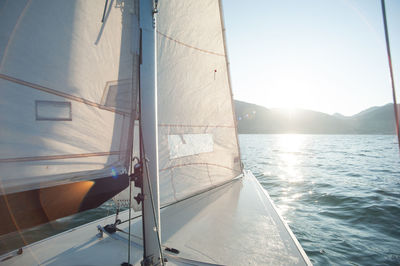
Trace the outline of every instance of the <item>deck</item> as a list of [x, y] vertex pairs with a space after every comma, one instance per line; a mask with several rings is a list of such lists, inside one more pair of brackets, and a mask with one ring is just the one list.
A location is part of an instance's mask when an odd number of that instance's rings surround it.
[[[161, 210], [161, 219], [162, 227], [161, 232], [163, 249], [167, 247], [177, 249], [179, 254], [164, 251], [165, 256], [168, 260], [168, 265], [304, 265], [311, 265], [310, 261], [291, 231], [277, 212], [269, 196], [256, 179], [250, 172], [246, 172], [245, 176], [220, 187], [166, 207]], [[122, 223], [117, 227], [122, 230], [110, 235], [104, 232], [100, 238], [98, 225], [103, 226], [114, 222], [115, 216], [113, 215], [70, 230], [27, 246], [23, 248], [23, 253], [18, 255], [16, 250], [0, 257], [0, 264], [5, 265], [118, 265], [127, 261], [128, 237], [128, 223]], [[132, 214], [137, 217], [131, 223], [131, 265], [140, 265], [143, 256], [141, 236], [142, 232], [141, 217], [136, 213]], [[122, 221], [127, 219], [129, 213], [125, 211], [118, 216]]]

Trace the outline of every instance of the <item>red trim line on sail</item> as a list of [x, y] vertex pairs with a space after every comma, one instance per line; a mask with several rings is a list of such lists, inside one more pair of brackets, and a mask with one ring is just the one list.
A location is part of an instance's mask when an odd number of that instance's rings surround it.
[[75, 101], [91, 106], [101, 109], [109, 111], [122, 115], [130, 115], [130, 113], [116, 110], [116, 109], [102, 105], [99, 104], [80, 97], [79, 97], [69, 94], [62, 92], [49, 88], [22, 80], [7, 75], [1, 74], [0, 73], [0, 78], [8, 81], [29, 87], [38, 90], [51, 94]]
[[10, 158], [0, 159], [0, 163], [19, 162], [41, 161], [44, 160], [54, 160], [67, 159], [76, 158], [91, 157], [100, 156], [115, 155], [119, 155], [121, 151], [113, 151], [109, 152], [100, 152], [94, 153], [74, 154], [63, 155], [43, 156], [24, 157], [14, 158]]
[[158, 126], [163, 127], [193, 127], [214, 128], [235, 128], [235, 126], [221, 125], [190, 125], [168, 124], [158, 124]]
[[189, 164], [184, 164], [176, 165], [164, 168], [159, 170], [160, 172], [163, 171], [175, 168], [187, 166], [196, 165], [217, 166], [215, 167], [218, 167], [223, 168], [234, 171], [239, 173], [242, 171], [238, 171], [232, 168], [217, 164], [209, 163], [187, 163]]
[[207, 50], [195, 47], [190, 45], [177, 40], [162, 33], [158, 31], [157, 32], [158, 34], [166, 38], [179, 44], [187, 47], [193, 49], [206, 53], [215, 55], [225, 57], [225, 54], [223, 54]]

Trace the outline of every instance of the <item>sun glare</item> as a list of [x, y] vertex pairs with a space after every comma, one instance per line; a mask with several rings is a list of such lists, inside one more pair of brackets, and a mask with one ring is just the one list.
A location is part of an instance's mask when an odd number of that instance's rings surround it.
[[301, 169], [302, 157], [301, 159], [300, 153], [304, 143], [305, 136], [297, 134], [283, 134], [279, 135], [278, 144], [280, 152], [280, 167], [282, 171], [282, 175], [281, 178], [289, 181], [290, 182], [301, 182], [303, 179], [303, 175]]
[[287, 116], [291, 117], [295, 115], [298, 109], [299, 108], [291, 107], [285, 107], [287, 108], [282, 108], [281, 111]]
[[279, 136], [279, 138], [278, 143], [283, 152], [290, 152], [292, 153], [301, 151], [304, 141], [306, 137], [305, 135], [297, 134], [283, 134]]

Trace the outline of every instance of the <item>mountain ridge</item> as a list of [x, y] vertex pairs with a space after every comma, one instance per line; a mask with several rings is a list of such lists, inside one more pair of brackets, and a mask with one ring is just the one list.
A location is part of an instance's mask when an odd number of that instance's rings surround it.
[[298, 109], [291, 111], [278, 108], [268, 108], [258, 105], [237, 100], [234, 100], [236, 116], [239, 134], [273, 134], [288, 133], [311, 134], [396, 134], [395, 127], [395, 121], [393, 109], [393, 104], [388, 104], [381, 106], [376, 106], [368, 108], [352, 116], [346, 116], [336, 113], [332, 115], [320, 112], [302, 109]]

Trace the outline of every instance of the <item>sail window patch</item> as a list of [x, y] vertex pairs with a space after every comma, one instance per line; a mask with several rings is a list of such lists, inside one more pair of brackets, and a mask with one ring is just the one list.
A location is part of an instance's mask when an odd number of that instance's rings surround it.
[[36, 100], [35, 102], [36, 116], [36, 120], [41, 121], [72, 121], [71, 102], [51, 101], [44, 101]]
[[132, 104], [132, 84], [131, 80], [121, 80], [117, 81], [113, 81], [107, 82], [106, 86], [103, 92], [102, 101], [101, 99], [101, 104], [107, 107], [115, 108], [117, 110], [125, 112], [130, 112]]
[[204, 153], [213, 152], [214, 145], [213, 138], [212, 134], [181, 134], [177, 135], [168, 135], [168, 139], [170, 158], [171, 159]]

